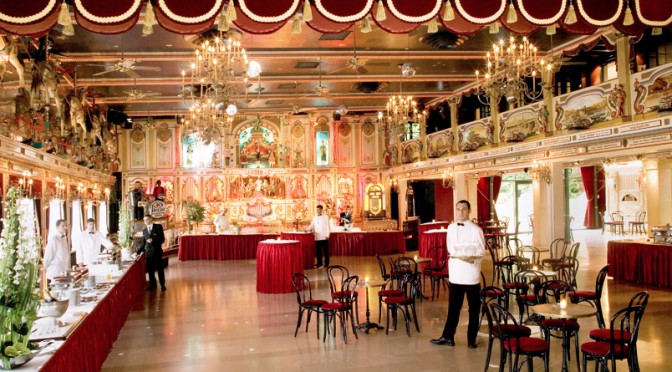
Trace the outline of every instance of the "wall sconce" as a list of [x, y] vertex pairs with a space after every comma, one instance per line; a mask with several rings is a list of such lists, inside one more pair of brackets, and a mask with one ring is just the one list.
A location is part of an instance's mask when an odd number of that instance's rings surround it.
[[389, 181], [390, 185], [391, 191], [397, 192], [398, 190], [398, 183], [397, 179], [396, 179], [392, 176], [391, 176]]
[[443, 172], [442, 179], [442, 186], [445, 188], [454, 188], [455, 183], [453, 169], [446, 171]]
[[552, 182], [551, 171], [549, 166], [543, 161], [538, 161], [534, 160], [532, 168], [530, 172], [531, 174], [531, 178], [536, 181], [543, 181], [549, 184]]
[[32, 183], [33, 185], [32, 172], [30, 171], [23, 171], [22, 176], [19, 180], [19, 188], [21, 192], [22, 195], [29, 198], [32, 197]]

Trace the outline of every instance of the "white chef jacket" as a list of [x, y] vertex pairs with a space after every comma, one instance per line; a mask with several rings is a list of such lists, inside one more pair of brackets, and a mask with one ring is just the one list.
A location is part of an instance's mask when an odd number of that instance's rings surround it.
[[308, 230], [311, 230], [315, 232], [315, 241], [326, 240], [329, 238], [330, 231], [329, 222], [329, 217], [323, 213], [322, 215], [318, 215], [314, 216]]
[[225, 231], [229, 229], [229, 225], [228, 218], [223, 214], [218, 214], [215, 218], [213, 222], [216, 227], [217, 231]]
[[55, 277], [62, 275], [62, 273], [68, 270], [70, 266], [70, 250], [67, 236], [59, 234], [54, 234], [49, 237], [48, 242], [45, 248], [43, 263], [46, 270], [46, 275], [48, 279], [52, 279]]
[[477, 257], [473, 263], [467, 262], [460, 259], [449, 259], [449, 281], [455, 284], [470, 285], [479, 284], [481, 280], [480, 276], [482, 259], [485, 254], [485, 242], [482, 229], [471, 221], [458, 222], [464, 225], [460, 226], [456, 223], [451, 224], [447, 230], [447, 248], [450, 256], [461, 257]]
[[80, 236], [79, 243], [76, 249], [76, 256], [77, 262], [88, 266], [97, 260], [98, 255], [101, 251], [101, 245], [109, 249], [113, 248], [114, 244], [98, 231], [90, 233], [88, 230], [83, 230]]

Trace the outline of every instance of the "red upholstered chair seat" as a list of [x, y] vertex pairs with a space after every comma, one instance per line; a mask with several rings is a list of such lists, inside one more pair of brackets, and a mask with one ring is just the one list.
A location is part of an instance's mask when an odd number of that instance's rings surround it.
[[536, 296], [533, 294], [522, 294], [518, 297], [523, 301], [527, 301], [529, 302], [534, 301], [536, 300]]
[[[611, 329], [595, 329], [590, 331], [589, 336], [592, 339], [599, 341], [607, 341], [611, 339]], [[615, 340], [621, 342], [629, 342], [632, 335], [631, 332], [618, 330], [614, 330]]]
[[[549, 345], [545, 340], [537, 338], [525, 337], [520, 337], [520, 348], [519, 352], [528, 354], [531, 353], [537, 353], [547, 351], [549, 347]], [[504, 348], [508, 351], [516, 351], [518, 347], [517, 339], [512, 339], [504, 342]]]
[[320, 307], [328, 303], [327, 301], [323, 300], [307, 300], [309, 301], [304, 301], [302, 304], [302, 306], [309, 307]]
[[404, 304], [413, 302], [413, 299], [402, 295], [403, 296], [400, 296], [388, 297], [383, 300], [386, 304], [393, 304], [402, 305]]
[[[350, 296], [350, 291], [337, 291], [332, 293], [332, 298], [344, 298]], [[355, 292], [353, 296], [358, 297], [358, 292]]]
[[378, 292], [379, 296], [386, 296], [391, 297], [398, 296], [402, 296], [404, 295], [404, 291], [402, 290], [388, 289], [390, 290], [381, 290]]
[[515, 336], [524, 337], [529, 337], [531, 334], [531, 329], [527, 326], [508, 324], [502, 324], [498, 325], [494, 325], [492, 328], [492, 333], [499, 336], [499, 330], [502, 329], [502, 333], [506, 334], [509, 337], [517, 337]]
[[503, 287], [506, 289], [517, 289], [515, 288], [524, 289], [528, 289], [529, 287], [530, 286], [526, 283], [522, 282], [506, 282], [508, 283], [503, 283]]
[[[588, 342], [581, 345], [581, 350], [585, 353], [597, 356], [605, 356], [609, 355], [610, 351], [610, 343], [606, 342]], [[617, 359], [621, 359], [625, 358], [628, 354], [629, 350], [629, 346], [620, 345], [616, 344], [614, 348]]]
[[[562, 329], [563, 325], [563, 319], [544, 319], [540, 324], [541, 327], [545, 328], [558, 329]], [[568, 330], [578, 330], [580, 327], [578, 321], [575, 319], [569, 319], [565, 321], [565, 328]]]
[[497, 297], [502, 296], [504, 295], [504, 291], [500, 289], [496, 288], [498, 289], [489, 289], [485, 291], [486, 296], [491, 297]]
[[341, 302], [334, 302], [330, 303], [327, 303], [322, 306], [323, 311], [337, 311], [343, 309], [348, 309], [349, 305], [345, 303]]
[[572, 293], [573, 297], [577, 297], [585, 299], [596, 298], [596, 293], [593, 291], [575, 291]]

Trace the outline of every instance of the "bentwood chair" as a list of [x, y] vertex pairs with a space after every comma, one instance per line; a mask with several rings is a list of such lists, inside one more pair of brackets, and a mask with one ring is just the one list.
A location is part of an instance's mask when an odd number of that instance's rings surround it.
[[[485, 366], [485, 371], [488, 371], [494, 339], [500, 339], [500, 356], [504, 355], [503, 350], [503, 342], [507, 340], [511, 337], [517, 335], [528, 338], [531, 334], [531, 329], [523, 325], [515, 326], [512, 324], [505, 325], [500, 323], [494, 319], [490, 306], [491, 303], [496, 303], [502, 307], [501, 297], [496, 295], [498, 293], [503, 293], [503, 289], [493, 286], [483, 287], [480, 293], [480, 298], [482, 306], [482, 313], [486, 317], [488, 324], [488, 334], [489, 338]], [[503, 370], [505, 359], [500, 360], [500, 370]], [[499, 333], [501, 327], [503, 332]]]
[[537, 270], [523, 270], [516, 273], [514, 280], [515, 283], [524, 284], [515, 287], [515, 297], [519, 310], [519, 323], [523, 325], [523, 316], [526, 312], [529, 319], [529, 306], [533, 306], [542, 303], [539, 293], [541, 286], [547, 281], [547, 277], [541, 272]]
[[[629, 329], [625, 331], [617, 330], [613, 332], [609, 329], [602, 328], [592, 330], [588, 333], [590, 338], [597, 341], [608, 342], [613, 339], [617, 341], [629, 339], [631, 336]], [[643, 311], [639, 314], [640, 320], [646, 309], [648, 302], [649, 295], [647, 291], [640, 291], [633, 296], [630, 301], [628, 307], [636, 306], [641, 307]], [[636, 348], [637, 346], [635, 342], [631, 347], [634, 349], [633, 352], [634, 364], [636, 368], [635, 371], [639, 371], [638, 357]]]
[[433, 259], [426, 266], [422, 271], [423, 281], [423, 293], [426, 286], [427, 279], [431, 281], [431, 277], [433, 273], [440, 272], [444, 270], [444, 264], [447, 252], [446, 248], [439, 246], [434, 246], [429, 249], [428, 254], [428, 258]]
[[540, 252], [538, 248], [528, 245], [526, 245], [519, 248], [516, 253], [517, 258], [517, 262], [519, 269], [528, 269], [534, 266], [539, 266]]
[[397, 272], [411, 275], [411, 289], [413, 297], [422, 297], [422, 293], [420, 283], [420, 273], [418, 270], [418, 265], [416, 261], [409, 257], [401, 256], [395, 260], [394, 268]]
[[629, 221], [630, 231], [631, 235], [637, 232], [637, 234], [646, 234], [645, 225], [646, 215], [647, 211], [641, 211], [636, 214], [636, 217], [634, 221]]
[[554, 240], [550, 245], [549, 253], [551, 258], [542, 259], [541, 263], [543, 267], [548, 268], [556, 272], [555, 265], [563, 259], [565, 251], [568, 244], [564, 238], [559, 238]]
[[597, 276], [594, 291], [581, 290], [577, 290], [572, 293], [572, 302], [574, 303], [587, 302], [597, 309], [596, 317], [599, 328], [605, 328], [605, 323], [602, 308], [601, 299], [605, 281], [608, 274], [609, 265], [605, 265], [600, 271]]
[[420, 332], [420, 330], [415, 308], [415, 294], [413, 289], [414, 275], [411, 273], [407, 273], [403, 278], [401, 284], [401, 289], [404, 291], [402, 296], [387, 297], [382, 301], [386, 304], [387, 310], [387, 315], [386, 334], [389, 334], [390, 324], [390, 316], [392, 315], [394, 329], [397, 329], [398, 312], [401, 311], [404, 317], [405, 324], [408, 337], [410, 337], [410, 322], [412, 316], [417, 332]]
[[[503, 344], [501, 356], [500, 371], [503, 371], [508, 355], [509, 371], [520, 371], [523, 364], [527, 363], [529, 372], [533, 370], [532, 358], [537, 357], [543, 358], [545, 372], [549, 372], [549, 343], [543, 339], [526, 336], [521, 332], [517, 332], [521, 326], [516, 322], [515, 317], [504, 308], [494, 303], [490, 303], [490, 309], [492, 310], [493, 320], [496, 319], [499, 326], [497, 330], [499, 337]], [[525, 361], [519, 365], [519, 359], [521, 356], [525, 357]], [[512, 334], [506, 334], [509, 329], [517, 330]]]
[[502, 278], [501, 277], [502, 269], [510, 269], [515, 263], [515, 259], [513, 262], [505, 258], [511, 257], [511, 253], [507, 247], [499, 247], [495, 246], [492, 242], [487, 242], [486, 247], [491, 257], [493, 265], [493, 270], [492, 281], [493, 283], [497, 282], [501, 283]]
[[581, 345], [581, 349], [583, 353], [583, 370], [586, 371], [588, 360], [593, 360], [597, 363], [601, 364], [604, 370], [609, 370], [607, 360], [611, 360], [611, 371], [616, 372], [616, 360], [620, 360], [627, 359], [628, 363], [629, 371], [639, 372], [639, 368], [636, 344], [638, 336], [638, 332], [644, 310], [643, 306], [629, 306], [620, 310], [611, 318], [609, 332], [609, 339], [605, 341], [598, 341], [588, 342]]
[[320, 315], [322, 306], [328, 303], [326, 300], [312, 299], [312, 293], [310, 280], [304, 274], [298, 273], [294, 273], [291, 280], [297, 296], [297, 301], [299, 306], [299, 310], [297, 324], [294, 336], [295, 338], [301, 325], [304, 312], [308, 311], [306, 322], [306, 331], [307, 333], [312, 313], [316, 313], [317, 319], [316, 321], [317, 325], [317, 337], [319, 341], [319, 329]]
[[[328, 266], [326, 270], [326, 274], [330, 287], [331, 295], [333, 301], [344, 302], [351, 294], [345, 290], [345, 281], [350, 277], [348, 269], [346, 267], [339, 265]], [[359, 323], [358, 313], [358, 293], [356, 292], [352, 295], [354, 296], [355, 314], [357, 322]]]
[[336, 318], [339, 318], [344, 341], [347, 345], [347, 328], [346, 324], [349, 317], [351, 324], [353, 333], [356, 339], [358, 338], [356, 330], [355, 317], [353, 313], [353, 303], [356, 303], [356, 289], [359, 278], [358, 276], [352, 276], [345, 279], [342, 286], [341, 291], [348, 294], [339, 298], [337, 301], [325, 304], [321, 307], [321, 309], [324, 315], [324, 330], [323, 342], [326, 341], [326, 335], [331, 331], [333, 322], [333, 336], [336, 337]]

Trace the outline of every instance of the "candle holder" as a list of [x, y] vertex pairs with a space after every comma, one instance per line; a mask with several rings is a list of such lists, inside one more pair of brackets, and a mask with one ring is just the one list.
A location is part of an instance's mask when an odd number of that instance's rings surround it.
[[33, 186], [32, 172], [30, 171], [23, 171], [21, 177], [18, 182], [19, 184], [19, 189], [23, 197], [32, 198], [32, 184]]

